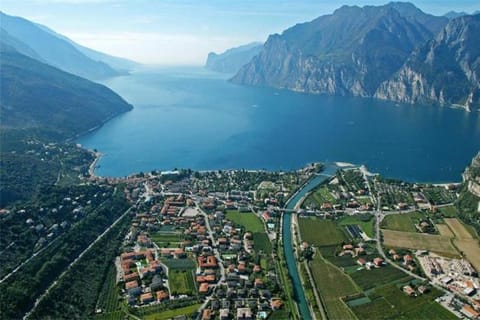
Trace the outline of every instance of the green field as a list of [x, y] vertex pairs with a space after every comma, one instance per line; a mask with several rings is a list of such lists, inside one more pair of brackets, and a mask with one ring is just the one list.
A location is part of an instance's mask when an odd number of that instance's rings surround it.
[[116, 311], [107, 313], [99, 314], [95, 315], [94, 319], [97, 320], [110, 320], [125, 319], [127, 316], [125, 312], [121, 310]]
[[404, 272], [398, 269], [388, 265], [380, 268], [374, 268], [370, 270], [363, 269], [355, 272], [350, 275], [355, 282], [364, 290], [387, 284], [393, 281], [396, 281], [400, 279], [407, 279], [408, 277]]
[[433, 288], [429, 293], [415, 297], [410, 297], [403, 293], [400, 288], [394, 284], [391, 284], [375, 290], [374, 295], [378, 297], [372, 302], [353, 307], [351, 307], [359, 319], [384, 319], [388, 318], [401, 319], [456, 319], [455, 316], [435, 302], [434, 299], [442, 294]]
[[109, 267], [106, 278], [98, 298], [96, 309], [100, 309], [104, 312], [107, 313], [119, 310], [120, 306], [119, 298], [121, 299], [119, 295], [117, 286], [116, 281], [116, 272], [115, 267], [113, 264]]
[[444, 204], [452, 202], [456, 200], [456, 198], [455, 193], [450, 192], [448, 191], [443, 187], [433, 187], [429, 188], [425, 188], [423, 189], [423, 193], [428, 200], [435, 205]]
[[336, 200], [332, 195], [329, 190], [327, 186], [321, 186], [311, 193], [305, 200], [303, 204], [304, 207], [311, 207], [320, 208], [321, 205], [326, 202], [331, 203], [336, 203]]
[[196, 312], [199, 308], [200, 308], [201, 304], [194, 304], [194, 305], [172, 310], [167, 310], [143, 316], [143, 320], [165, 320], [173, 318], [177, 316], [184, 315], [189, 316]]
[[328, 318], [333, 319], [355, 319], [355, 318], [351, 311], [341, 299], [346, 296], [358, 293], [359, 291], [351, 279], [337, 268], [326, 262], [320, 255], [316, 255], [314, 259], [310, 264], [311, 271], [317, 287], [321, 296], [322, 300], [325, 305]]
[[458, 216], [458, 211], [456, 207], [452, 206], [448, 206], [444, 207], [441, 207], [437, 209], [446, 217], [450, 217], [454, 218]]
[[257, 232], [253, 234], [254, 248], [257, 253], [260, 249], [261, 250], [266, 254], [270, 255], [272, 251], [272, 245], [266, 233], [262, 232], [263, 233]]
[[342, 218], [342, 219], [338, 221], [338, 224], [343, 226], [348, 225], [359, 225], [363, 232], [365, 232], [370, 238], [374, 238], [375, 234], [374, 229], [374, 223], [373, 216], [370, 214], [360, 214], [362, 215], [346, 216]]
[[417, 230], [414, 224], [418, 223], [419, 219], [426, 217], [423, 213], [419, 212], [411, 212], [413, 213], [398, 214], [390, 215], [386, 216], [382, 222], [382, 228], [392, 230], [410, 232], [416, 232]]
[[307, 242], [316, 246], [329, 246], [342, 243], [347, 240], [345, 234], [337, 227], [335, 223], [330, 220], [324, 220], [313, 218], [298, 218], [300, 230], [302, 240]]
[[261, 220], [255, 214], [251, 212], [243, 213], [237, 211], [231, 210], [227, 211], [226, 218], [239, 225], [244, 227], [248, 231], [253, 233], [260, 232], [264, 232], [264, 226]]
[[366, 188], [365, 187], [365, 182], [363, 176], [363, 175], [359, 170], [355, 169], [353, 170], [343, 170], [341, 174], [342, 179], [347, 187], [348, 191], [352, 191], [354, 192], [358, 190]]
[[196, 289], [194, 280], [193, 275], [193, 271], [189, 269], [183, 270], [174, 269], [169, 271], [168, 280], [172, 295], [177, 295], [181, 294], [192, 295], [196, 294]]

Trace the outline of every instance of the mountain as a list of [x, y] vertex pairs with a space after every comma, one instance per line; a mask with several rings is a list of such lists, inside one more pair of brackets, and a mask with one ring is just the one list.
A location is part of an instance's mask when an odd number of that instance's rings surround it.
[[68, 138], [87, 131], [102, 124], [109, 119], [123, 112], [130, 111], [132, 107], [111, 90], [104, 86], [65, 72], [56, 68], [33, 59], [20, 53], [7, 44], [1, 43], [0, 71], [0, 101], [1, 125], [2, 129], [15, 128], [38, 128], [55, 132], [61, 137]]
[[120, 72], [125, 73], [132, 69], [139, 66], [140, 64], [134, 61], [124, 58], [117, 57], [106, 54], [89, 48], [81, 45], [62, 35], [57, 33], [51, 29], [43, 25], [35, 24], [40, 28], [58, 38], [66, 41], [75, 47], [79, 51], [86, 56], [96, 61], [99, 61], [107, 64], [115, 69]]
[[254, 42], [249, 44], [229, 49], [222, 53], [218, 54], [211, 52], [209, 54], [206, 62], [205, 67], [214, 71], [226, 73], [235, 73], [239, 71], [241, 67], [249, 62], [256, 55], [261, 52], [262, 48], [262, 43]]
[[453, 19], [461, 16], [468, 15], [468, 13], [464, 12], [462, 12], [450, 11], [443, 15], [449, 19]]
[[465, 223], [475, 228], [478, 234], [480, 231], [480, 151], [473, 159], [470, 165], [465, 170], [462, 176], [463, 180], [462, 186], [459, 192], [459, 197], [456, 203], [459, 215]]
[[[462, 16], [469, 15], [468, 13], [464, 12], [462, 12], [450, 11], [443, 15], [449, 19], [453, 19]], [[477, 10], [470, 15], [473, 15], [480, 14], [480, 10]]]
[[381, 6], [344, 6], [336, 10], [333, 14], [322, 16], [310, 22], [298, 24], [286, 30], [280, 35], [276, 34], [269, 37], [261, 52], [239, 71], [231, 80], [235, 83], [283, 88], [308, 93], [324, 93], [340, 95], [372, 96], [380, 84], [391, 77], [402, 65], [412, 51], [433, 37], [435, 32], [447, 23], [448, 19], [444, 17], [435, 17], [424, 13], [410, 4], [396, 2]]
[[10, 16], [0, 11], [1, 26], [0, 26], [7, 34], [17, 42], [29, 47], [35, 54], [31, 55], [32, 52], [27, 52], [10, 41], [10, 45], [18, 51], [48, 64], [79, 76], [94, 80], [118, 75], [123, 73], [116, 70], [106, 63], [90, 57], [83, 53], [70, 41], [66, 41], [64, 37], [59, 37], [51, 32], [46, 31], [46, 27], [42, 27], [23, 18]]
[[435, 38], [413, 52], [411, 56], [391, 79], [382, 83], [375, 94], [377, 98], [409, 103], [433, 103], [443, 105], [453, 105], [460, 106], [468, 110], [480, 107], [480, 47], [477, 42], [480, 37], [480, 14], [472, 16], [462, 16], [451, 20]]

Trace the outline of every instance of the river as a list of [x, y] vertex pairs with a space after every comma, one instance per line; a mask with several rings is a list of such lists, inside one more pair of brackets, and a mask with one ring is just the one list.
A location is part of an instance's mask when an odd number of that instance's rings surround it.
[[[293, 245], [291, 225], [291, 213], [286, 212], [283, 214], [282, 233], [285, 259], [288, 267], [289, 274], [293, 284], [294, 292], [299, 310], [301, 319], [312, 319], [310, 313], [309, 304], [305, 296], [298, 269]], [[318, 175], [309, 180], [287, 203], [286, 208], [292, 210], [306, 194], [335, 174], [338, 168], [335, 164], [326, 164], [321, 174]]]

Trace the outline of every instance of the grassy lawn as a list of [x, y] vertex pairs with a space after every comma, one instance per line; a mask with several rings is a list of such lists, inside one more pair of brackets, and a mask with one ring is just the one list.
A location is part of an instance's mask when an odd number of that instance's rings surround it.
[[448, 206], [444, 207], [441, 207], [437, 209], [446, 217], [457, 217], [458, 215], [458, 210], [453, 206]]
[[189, 295], [193, 295], [196, 293], [196, 289], [193, 276], [192, 270], [189, 269], [185, 270], [181, 270], [176, 269], [169, 271], [169, 284], [173, 295], [185, 294]]
[[425, 234], [409, 232], [405, 232], [382, 229], [384, 245], [388, 247], [407, 248], [413, 249], [428, 250], [446, 255], [449, 257], [454, 257], [459, 255], [457, 251], [453, 246], [451, 242], [451, 238], [446, 236]]
[[413, 213], [398, 214], [390, 215], [386, 216], [382, 222], [382, 228], [399, 231], [412, 232], [416, 232], [415, 224], [418, 223], [419, 219], [423, 218], [424, 214], [417, 212], [411, 212]]
[[347, 240], [345, 234], [339, 229], [335, 223], [329, 220], [323, 220], [312, 218], [298, 218], [300, 230], [302, 240], [307, 241], [307, 242], [316, 246], [328, 246], [332, 245], [339, 244]]
[[365, 290], [387, 284], [391, 282], [396, 281], [400, 279], [407, 279], [408, 277], [404, 272], [393, 267], [389, 265], [379, 268], [374, 268], [370, 270], [363, 269], [355, 272], [350, 275], [354, 281], [358, 284], [358, 286]]
[[170, 319], [177, 316], [184, 315], [188, 317], [189, 316], [194, 313], [200, 308], [201, 304], [197, 304], [193, 305], [182, 308], [171, 310], [167, 310], [143, 316], [143, 320], [165, 320]]
[[253, 233], [260, 232], [264, 232], [264, 226], [262, 222], [259, 217], [257, 217], [254, 213], [250, 212], [245, 213], [241, 213], [237, 211], [231, 210], [232, 211], [227, 211], [226, 218], [239, 225], [244, 227], [248, 231]]
[[373, 216], [369, 214], [363, 214], [361, 215], [347, 216], [338, 221], [338, 224], [343, 226], [348, 225], [359, 225], [363, 232], [365, 232], [370, 238], [374, 238], [375, 234], [374, 229], [374, 223]]
[[261, 250], [266, 254], [270, 255], [272, 251], [272, 245], [266, 233], [263, 233], [257, 232], [253, 234], [254, 248], [257, 253], [260, 249]]
[[314, 259], [310, 264], [311, 271], [318, 289], [326, 308], [328, 318], [333, 319], [355, 319], [355, 318], [351, 311], [341, 299], [343, 297], [355, 294], [359, 292], [351, 279], [337, 268], [326, 262], [320, 255], [316, 255]]

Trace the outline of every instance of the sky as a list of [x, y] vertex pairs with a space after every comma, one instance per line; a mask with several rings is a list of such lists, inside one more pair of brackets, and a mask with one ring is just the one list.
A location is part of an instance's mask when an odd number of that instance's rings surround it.
[[[279, 33], [294, 24], [312, 20], [318, 16], [331, 13], [342, 4], [353, 5], [382, 5], [389, 1], [316, 0], [245, 0], [241, 1], [229, 0], [0, 0], [0, 10], [8, 14], [22, 17], [47, 26], [81, 44], [106, 53], [131, 59], [146, 64], [171, 65], [202, 65], [209, 51], [221, 52], [229, 48], [255, 41], [265, 41], [270, 34]], [[419, 0], [411, 2], [425, 12], [437, 15], [442, 15], [451, 10], [470, 13], [480, 9], [480, 0]]]

